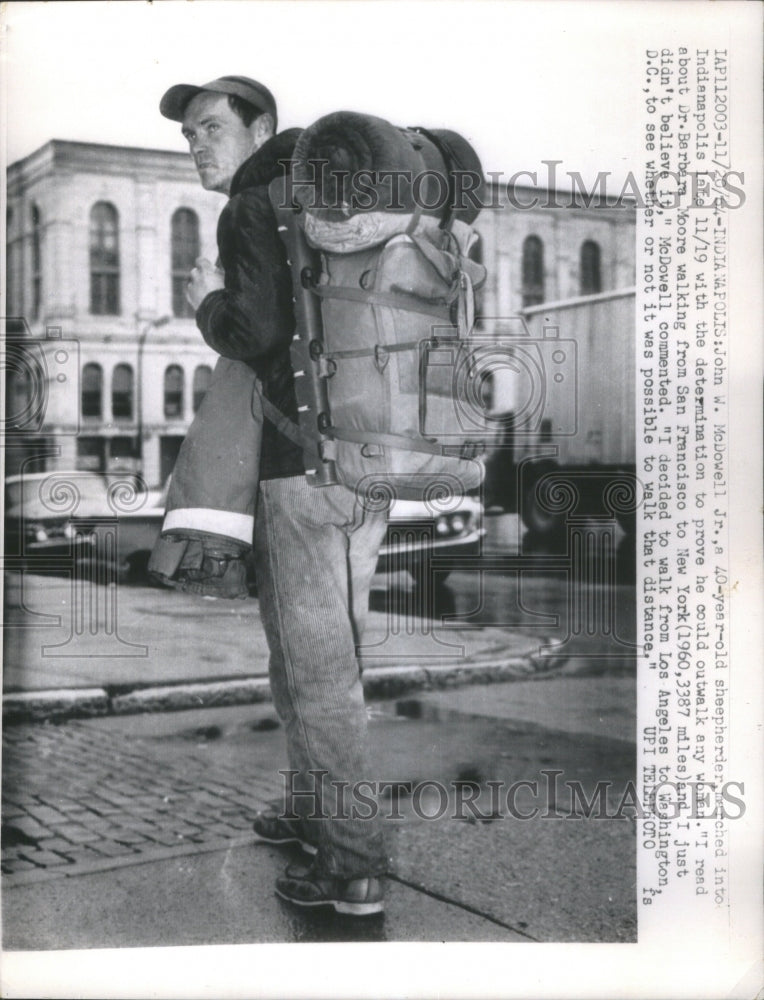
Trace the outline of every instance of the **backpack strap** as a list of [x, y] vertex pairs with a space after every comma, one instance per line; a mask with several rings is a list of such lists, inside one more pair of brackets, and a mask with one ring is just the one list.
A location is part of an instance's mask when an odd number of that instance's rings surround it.
[[411, 296], [404, 293], [365, 291], [367, 290], [343, 286], [310, 285], [310, 290], [321, 299], [337, 299], [369, 305], [383, 306], [427, 315], [447, 324], [450, 320], [450, 311], [448, 306], [427, 303], [415, 296]]
[[[333, 438], [363, 445], [371, 444], [426, 452], [439, 455], [443, 454], [442, 447], [427, 438], [413, 439], [400, 435], [360, 431], [332, 426], [326, 430]], [[298, 446], [309, 451], [315, 456], [319, 456], [319, 443], [307, 434], [271, 402], [261, 395], [261, 403], [264, 416], [288, 439]]]
[[261, 394], [260, 397], [263, 414], [276, 428], [283, 436], [302, 449], [310, 452], [314, 457], [319, 458], [319, 442], [308, 435], [293, 421]]
[[363, 357], [377, 357], [380, 353], [385, 354], [390, 354], [408, 351], [419, 350], [422, 340], [390, 344], [378, 344], [372, 347], [367, 348], [351, 349], [339, 351], [329, 351], [322, 354], [322, 357], [329, 361], [349, 359], [355, 359]]
[[456, 191], [454, 173], [455, 166], [452, 154], [441, 140], [429, 130], [421, 126], [412, 126], [411, 131], [420, 134], [430, 142], [442, 156], [446, 169], [448, 188], [447, 213], [440, 223], [440, 228], [447, 231], [451, 229], [455, 216]]
[[438, 456], [475, 457], [485, 449], [484, 442], [461, 442], [457, 445], [438, 444], [436, 440], [422, 437], [408, 437], [396, 434], [361, 431], [332, 425], [328, 432], [335, 439], [363, 445], [373, 445], [412, 452], [422, 452]]
[[413, 234], [410, 238], [420, 253], [441, 279], [449, 285], [454, 286], [456, 277], [461, 267], [462, 258], [447, 253], [433, 245], [428, 239]]
[[439, 456], [475, 457], [485, 447], [479, 442], [455, 445], [439, 445], [435, 440], [421, 437], [411, 438], [401, 435], [360, 431], [334, 426], [327, 428], [326, 433], [331, 436], [329, 440], [320, 443], [303, 432], [300, 427], [279, 410], [279, 409], [262, 395], [261, 400], [263, 414], [285, 437], [317, 459], [325, 460], [332, 457], [331, 452], [332, 439], [340, 440], [361, 445], [374, 445], [408, 451], [421, 452]]

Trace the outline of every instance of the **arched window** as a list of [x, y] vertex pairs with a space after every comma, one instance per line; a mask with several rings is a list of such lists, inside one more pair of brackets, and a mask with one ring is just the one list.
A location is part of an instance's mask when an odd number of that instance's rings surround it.
[[194, 414], [198, 411], [210, 382], [212, 371], [210, 367], [205, 365], [201, 365], [196, 368], [193, 378], [192, 403]]
[[525, 239], [522, 249], [522, 306], [526, 307], [541, 304], [544, 300], [544, 256], [543, 243], [539, 237], [532, 235]]
[[116, 208], [107, 202], [98, 202], [92, 207], [90, 215], [90, 251], [91, 313], [95, 315], [118, 315], [120, 310], [119, 218]]
[[184, 376], [183, 369], [177, 365], [171, 365], [166, 369], [164, 379], [164, 414], [167, 419], [181, 418], [183, 414], [183, 390]]
[[180, 208], [174, 213], [171, 223], [171, 233], [172, 255], [171, 263], [172, 279], [172, 294], [173, 314], [177, 317], [193, 317], [195, 312], [186, 298], [186, 285], [189, 273], [200, 253], [199, 221], [195, 212], [186, 208]]
[[40, 210], [36, 204], [31, 207], [32, 239], [32, 317], [36, 319], [40, 313], [42, 298], [42, 222]]
[[82, 416], [100, 418], [103, 412], [102, 396], [103, 392], [103, 374], [101, 366], [96, 363], [90, 363], [83, 366], [82, 377], [81, 404]]
[[602, 290], [601, 275], [601, 255], [599, 243], [587, 239], [581, 246], [580, 259], [580, 294], [585, 295], [598, 293]]
[[132, 366], [125, 364], [119, 364], [114, 368], [112, 376], [112, 415], [115, 420], [133, 420], [133, 390], [134, 380]]

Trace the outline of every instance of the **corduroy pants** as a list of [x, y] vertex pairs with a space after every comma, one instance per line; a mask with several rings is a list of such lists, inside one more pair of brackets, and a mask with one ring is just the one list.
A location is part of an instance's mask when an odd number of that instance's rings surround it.
[[374, 779], [369, 770], [366, 711], [356, 650], [368, 610], [369, 589], [386, 525], [386, 511], [366, 511], [352, 490], [342, 486], [312, 487], [300, 476], [261, 482], [256, 512], [255, 557], [261, 615], [270, 650], [270, 680], [275, 707], [285, 727], [288, 749], [292, 808], [304, 821], [308, 833], [318, 844], [316, 867], [320, 873], [343, 877], [382, 874], [388, 867], [379, 818], [355, 798], [356, 783]]

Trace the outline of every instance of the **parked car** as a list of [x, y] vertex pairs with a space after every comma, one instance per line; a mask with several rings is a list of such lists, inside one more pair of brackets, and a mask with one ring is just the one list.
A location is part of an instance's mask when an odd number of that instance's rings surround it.
[[[395, 500], [389, 512], [387, 534], [380, 551], [377, 572], [384, 574], [406, 569], [415, 577], [430, 554], [440, 557], [477, 554], [484, 531], [482, 520], [483, 510], [480, 501], [471, 497], [454, 498], [440, 507], [415, 501]], [[157, 504], [123, 514], [119, 521], [118, 551], [121, 569], [133, 579], [140, 580], [146, 577], [150, 553], [159, 534], [164, 515], [165, 490], [160, 494]], [[437, 581], [443, 583], [449, 572], [448, 567], [438, 566]]]
[[45, 504], [39, 493], [45, 473], [8, 476], [5, 481], [4, 500], [4, 559], [52, 556], [68, 553], [71, 549], [69, 538], [65, 533], [69, 520], [66, 514], [56, 516]]
[[[161, 529], [168, 484], [161, 490], [140, 490], [123, 476], [62, 472], [27, 475], [23, 477], [23, 486], [14, 482], [22, 477], [12, 477], [6, 484], [6, 494], [26, 494], [25, 514], [14, 521], [35, 541], [27, 545], [26, 554], [39, 553], [48, 545], [59, 554], [71, 553], [72, 540], [95, 547], [97, 556], [112, 563], [120, 575], [136, 580], [146, 580], [149, 556]], [[406, 570], [416, 577], [428, 555], [441, 556], [477, 554], [483, 533], [481, 503], [473, 497], [462, 497], [443, 502], [394, 501], [389, 512], [387, 536], [380, 550], [377, 572], [386, 573]], [[59, 492], [76, 489], [79, 499], [69, 516], [53, 515], [51, 492], [58, 484]], [[443, 582], [448, 574], [448, 567], [438, 565], [437, 582]], [[116, 527], [116, 544], [106, 544], [105, 535]], [[126, 492], [120, 504], [115, 502], [115, 491], [121, 487]]]
[[84, 545], [92, 546], [96, 527], [106, 521], [118, 522], [124, 510], [145, 507], [154, 508], [162, 498], [159, 492], [146, 490], [139, 477], [127, 474], [104, 474], [82, 470], [54, 470], [13, 475], [6, 478], [4, 496], [4, 552], [6, 560], [16, 558], [44, 567], [47, 561], [71, 557], [74, 550]]
[[[136, 476], [78, 471], [56, 471], [7, 477], [5, 485], [6, 515], [6, 555], [17, 555], [42, 567], [48, 559], [84, 556], [92, 559], [94, 547], [98, 558], [111, 563], [119, 574], [135, 580], [146, 580], [148, 559], [161, 529], [169, 481], [163, 489], [147, 490]], [[394, 501], [389, 512], [387, 535], [379, 553], [378, 574], [406, 570], [416, 577], [429, 556], [477, 555], [484, 530], [482, 524], [483, 507], [478, 499], [468, 496], [441, 502]], [[437, 580], [443, 583], [449, 571], [447, 566], [438, 565]], [[115, 544], [106, 542], [106, 534], [116, 533]]]
[[[387, 535], [380, 550], [377, 572], [382, 573], [405, 570], [417, 577], [424, 562], [433, 555], [439, 559], [451, 556], [477, 555], [480, 550], [481, 539], [484, 534], [482, 504], [476, 497], [466, 496], [444, 503], [441, 509], [418, 501], [396, 500], [391, 506], [388, 517]], [[438, 564], [437, 581], [443, 583], [451, 571], [447, 565]]]

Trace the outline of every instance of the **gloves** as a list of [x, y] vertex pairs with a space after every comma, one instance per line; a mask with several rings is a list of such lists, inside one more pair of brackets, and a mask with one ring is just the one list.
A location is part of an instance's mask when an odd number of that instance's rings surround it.
[[249, 595], [247, 580], [246, 556], [249, 547], [222, 536], [200, 532], [188, 535], [172, 534], [161, 535], [155, 545], [149, 561], [148, 569], [152, 576], [165, 586], [202, 596], [231, 599], [246, 599]]

